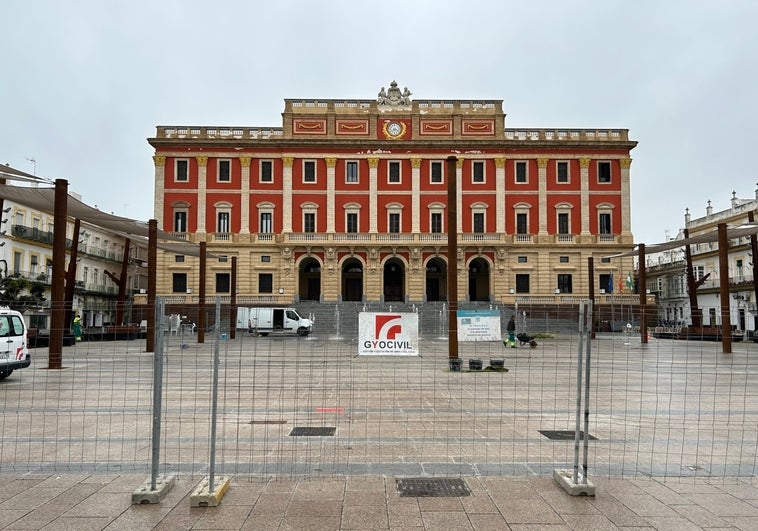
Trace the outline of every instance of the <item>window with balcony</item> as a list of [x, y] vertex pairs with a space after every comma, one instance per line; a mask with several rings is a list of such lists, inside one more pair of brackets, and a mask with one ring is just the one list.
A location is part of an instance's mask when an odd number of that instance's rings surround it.
[[259, 233], [268, 234], [273, 233], [272, 216], [272, 212], [261, 212], [259, 222]]
[[230, 212], [226, 211], [218, 211], [217, 214], [217, 222], [216, 233], [230, 233]]
[[187, 232], [187, 211], [182, 209], [183, 210], [175, 210], [174, 213], [173, 231], [178, 233], [182, 233]]
[[485, 217], [483, 212], [473, 212], [473, 233], [485, 233]]
[[172, 273], [172, 292], [177, 293], [187, 293], [187, 273]]
[[516, 282], [516, 293], [530, 293], [530, 274], [516, 274], [515, 278]]
[[401, 233], [401, 218], [400, 213], [394, 212], [390, 212], [388, 215], [388, 233]]
[[258, 289], [259, 293], [273, 293], [273, 274], [269, 273], [260, 273], [258, 276]]
[[216, 273], [215, 284], [216, 284], [215, 289], [216, 293], [230, 293], [230, 273]]
[[312, 212], [305, 212], [303, 215], [303, 232], [310, 233], [316, 233], [316, 214]]
[[560, 293], [573, 293], [572, 280], [572, 274], [557, 274], [557, 287]]
[[430, 220], [430, 233], [443, 233], [443, 227], [442, 212], [432, 212]]
[[569, 214], [561, 212], [562, 213], [558, 213], [558, 219], [557, 217], [558, 227], [558, 234], [567, 235], [570, 233]]
[[347, 212], [346, 215], [346, 233], [359, 233], [359, 220], [358, 213], [354, 212]]
[[611, 217], [611, 213], [599, 213], [599, 233], [601, 234], [608, 235], [612, 234]]
[[516, 213], [516, 234], [528, 234], [528, 213]]

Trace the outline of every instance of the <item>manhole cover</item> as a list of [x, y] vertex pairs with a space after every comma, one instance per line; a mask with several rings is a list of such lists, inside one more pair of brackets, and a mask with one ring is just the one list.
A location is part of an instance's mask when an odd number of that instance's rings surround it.
[[337, 427], [295, 427], [290, 431], [290, 436], [334, 436]]
[[399, 496], [404, 497], [454, 497], [469, 496], [470, 492], [464, 480], [460, 478], [407, 478], [396, 480]]
[[[542, 435], [551, 440], [568, 440], [572, 441], [575, 440], [575, 431], [571, 430], [559, 431], [561, 430], [538, 430]], [[597, 440], [597, 438], [588, 433], [588, 440]], [[584, 432], [580, 432], [580, 439], [584, 440]]]

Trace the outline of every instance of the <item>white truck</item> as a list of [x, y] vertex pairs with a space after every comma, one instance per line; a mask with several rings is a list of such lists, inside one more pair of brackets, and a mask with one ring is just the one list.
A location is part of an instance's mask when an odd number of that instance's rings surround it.
[[31, 363], [27, 339], [27, 329], [22, 314], [6, 307], [0, 307], [0, 380], [4, 379], [10, 375], [14, 370], [29, 367]]
[[313, 326], [313, 320], [300, 316], [294, 308], [274, 307], [238, 307], [236, 329], [246, 329], [249, 333], [266, 336], [270, 333], [285, 334], [296, 334], [305, 336], [311, 333]]

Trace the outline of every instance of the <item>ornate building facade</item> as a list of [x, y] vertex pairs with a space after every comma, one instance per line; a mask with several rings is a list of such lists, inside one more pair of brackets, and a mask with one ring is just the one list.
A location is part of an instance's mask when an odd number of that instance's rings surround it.
[[[632, 248], [630, 201], [630, 152], [636, 145], [625, 129], [558, 129], [506, 128], [502, 100], [412, 100], [409, 89], [401, 90], [394, 81], [374, 99], [286, 99], [280, 127], [159, 126], [149, 142], [155, 151], [155, 214], [160, 229], [206, 245], [209, 253], [205, 290], [209, 297], [230, 295], [231, 257], [237, 257], [237, 296], [241, 300], [287, 303], [295, 301], [446, 301], [448, 271], [456, 275], [459, 300], [511, 303], [520, 300], [562, 303], [587, 297], [591, 281], [599, 294], [613, 285], [612, 276], [631, 269], [632, 265], [602, 258]], [[200, 278], [196, 258], [160, 253], [158, 295], [191, 298]], [[447, 258], [447, 218], [450, 201], [456, 201], [457, 255], [452, 265]], [[448, 197], [448, 157], [455, 156], [456, 198]], [[594, 278], [588, 277], [588, 260], [593, 256]]]

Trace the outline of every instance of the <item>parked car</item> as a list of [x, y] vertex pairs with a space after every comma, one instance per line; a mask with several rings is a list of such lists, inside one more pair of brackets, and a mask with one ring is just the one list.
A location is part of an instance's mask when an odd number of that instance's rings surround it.
[[30, 366], [31, 360], [28, 348], [27, 329], [22, 314], [19, 312], [5, 307], [0, 309], [0, 380], [7, 378], [14, 370], [25, 368]]

